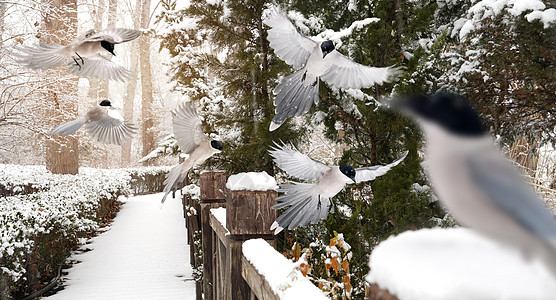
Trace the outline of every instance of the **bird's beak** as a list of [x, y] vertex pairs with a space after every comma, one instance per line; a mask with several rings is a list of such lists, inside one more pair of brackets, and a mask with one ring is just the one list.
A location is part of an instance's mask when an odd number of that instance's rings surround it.
[[113, 50], [109, 52], [114, 56], [116, 56], [116, 55]]
[[355, 176], [350, 177], [350, 179], [355, 183], [357, 183], [355, 179]]
[[323, 55], [323, 60], [325, 58], [328, 53], [329, 55], [329, 52], [324, 52]]

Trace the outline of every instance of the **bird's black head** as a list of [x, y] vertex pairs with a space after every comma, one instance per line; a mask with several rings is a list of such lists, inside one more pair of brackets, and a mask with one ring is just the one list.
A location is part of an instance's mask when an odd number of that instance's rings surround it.
[[348, 165], [340, 165], [339, 169], [344, 175], [353, 180], [354, 183], [355, 181], [356, 172], [355, 170], [352, 166]]
[[323, 59], [325, 58], [327, 54], [331, 53], [335, 48], [334, 44], [332, 41], [328, 40], [323, 42], [322, 42], [320, 47], [323, 54]]
[[100, 102], [99, 105], [100, 106], [111, 106], [111, 102], [108, 100], [104, 100]]
[[224, 150], [223, 149], [223, 147], [220, 141], [214, 140], [212, 140], [211, 143], [211, 147], [220, 151]]
[[103, 39], [100, 43], [102, 47], [115, 56], [114, 49], [114, 44], [104, 40]]
[[468, 102], [459, 96], [449, 93], [437, 93], [432, 95], [426, 95], [416, 96], [400, 100], [395, 103], [394, 107], [406, 112], [413, 116], [435, 123], [451, 133], [464, 136], [480, 136], [487, 133], [477, 113]]

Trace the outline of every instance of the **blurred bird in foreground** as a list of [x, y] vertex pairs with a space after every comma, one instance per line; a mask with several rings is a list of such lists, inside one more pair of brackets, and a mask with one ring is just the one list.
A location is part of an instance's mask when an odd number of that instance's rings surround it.
[[141, 31], [129, 29], [115, 28], [109, 28], [95, 33], [94, 30], [90, 30], [77, 40], [66, 46], [55, 44], [46, 44], [42, 43], [35, 47], [25, 47], [17, 49], [22, 53], [14, 53], [14, 55], [20, 58], [19, 62], [33, 69], [46, 69], [56, 67], [69, 59], [66, 66], [70, 72], [78, 76], [104, 78], [119, 81], [123, 81], [128, 78], [130, 71], [123, 67], [102, 56], [101, 54], [110, 54], [115, 56], [113, 45], [133, 40], [140, 36]]
[[263, 23], [271, 27], [268, 31], [267, 38], [276, 55], [287, 63], [293, 66], [297, 71], [281, 80], [279, 84], [274, 90], [275, 115], [268, 130], [272, 131], [280, 127], [288, 117], [301, 115], [309, 110], [313, 102], [318, 104], [319, 98], [319, 83], [320, 79], [335, 87], [349, 89], [359, 89], [396, 80], [403, 73], [401, 68], [391, 67], [380, 68], [367, 66], [356, 63], [335, 50], [335, 44], [329, 40], [321, 42], [316, 42], [300, 34], [286, 16], [278, 7], [273, 7], [268, 10], [267, 15], [263, 17]]
[[281, 184], [278, 191], [284, 194], [277, 198], [278, 204], [274, 205], [272, 209], [278, 209], [290, 206], [273, 224], [271, 228], [277, 234], [284, 228], [292, 229], [298, 226], [303, 226], [310, 223], [314, 224], [327, 217], [329, 213], [333, 211], [333, 203], [331, 199], [343, 189], [346, 184], [357, 183], [373, 180], [377, 177], [385, 174], [392, 168], [404, 160], [408, 152], [404, 152], [402, 156], [388, 165], [379, 165], [354, 169], [350, 165], [328, 166], [297, 151], [293, 145], [282, 144], [269, 151], [278, 167], [285, 171], [290, 175], [306, 181], [316, 181], [316, 183], [305, 183]]
[[164, 203], [168, 195], [177, 184], [185, 179], [189, 170], [195, 166], [201, 164], [213, 155], [222, 151], [223, 147], [220, 141], [213, 140], [209, 141], [203, 131], [201, 121], [192, 102], [182, 102], [173, 112], [173, 133], [181, 152], [185, 154], [189, 154], [189, 156], [185, 161], [171, 169], [167, 175], [164, 183], [165, 187], [163, 191], [165, 193], [161, 202]]
[[481, 121], [478, 115], [466, 101], [456, 95], [439, 93], [434, 95], [414, 97], [393, 102], [395, 107], [415, 118], [425, 133], [428, 174], [440, 199], [458, 221], [485, 235], [520, 249], [526, 257], [540, 257], [556, 276], [556, 222], [553, 214], [534, 193], [510, 161], [500, 153]]
[[119, 108], [113, 106], [109, 100], [102, 100], [99, 104], [88, 111], [84, 117], [60, 125], [54, 128], [50, 133], [65, 135], [74, 133], [84, 125], [89, 135], [98, 142], [120, 145], [127, 139], [133, 136], [138, 131], [134, 124], [124, 122], [124, 120], [116, 110]]

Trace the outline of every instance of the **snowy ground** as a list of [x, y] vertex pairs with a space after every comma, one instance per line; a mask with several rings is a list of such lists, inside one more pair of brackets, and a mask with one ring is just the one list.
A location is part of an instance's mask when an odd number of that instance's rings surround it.
[[162, 194], [156, 194], [129, 198], [120, 211], [110, 229], [106, 232], [92, 239], [92, 243], [82, 246], [93, 250], [80, 254], [73, 255], [70, 259], [81, 261], [70, 269], [65, 279], [65, 289], [52, 296], [45, 298], [50, 300], [61, 299], [195, 299], [195, 283], [192, 277], [192, 270], [189, 263], [189, 248], [187, 241], [180, 198], [169, 199], [161, 209], [160, 202]]

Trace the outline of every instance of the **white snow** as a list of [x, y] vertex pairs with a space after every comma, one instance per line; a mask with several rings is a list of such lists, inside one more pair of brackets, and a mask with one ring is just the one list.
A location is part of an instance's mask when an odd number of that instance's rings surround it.
[[541, 21], [544, 25], [543, 26], [545, 29], [549, 27], [551, 23], [556, 23], [556, 10], [555, 8], [551, 8], [543, 11], [534, 11], [526, 15], [528, 22], [532, 22], [537, 19]]
[[338, 48], [341, 46], [341, 39], [348, 36], [352, 34], [354, 30], [363, 28], [366, 25], [380, 21], [380, 18], [368, 18], [361, 20], [355, 21], [347, 28], [342, 29], [337, 32], [331, 29], [327, 29], [320, 33], [316, 36], [315, 40], [330, 40], [334, 41]]
[[511, 15], [511, 16], [518, 17], [527, 12], [532, 11], [525, 16], [528, 22], [531, 22], [538, 19], [544, 24], [544, 28], [548, 28], [552, 22], [556, 22], [556, 11], [553, 7], [545, 10], [546, 6], [541, 0], [483, 0], [479, 1], [474, 1], [474, 5], [468, 9], [466, 18], [459, 19], [454, 24], [454, 28], [452, 32], [453, 37], [458, 30], [460, 39], [464, 38], [471, 32], [475, 30], [479, 30], [482, 25], [481, 24], [485, 19], [494, 17], [505, 11]]
[[226, 226], [226, 208], [222, 207], [218, 208], [214, 208], [209, 210], [222, 225], [224, 228], [228, 228]]
[[407, 231], [380, 243], [371, 253], [369, 265], [371, 270], [367, 278], [368, 282], [377, 284], [402, 300], [421, 299], [507, 299], [556, 299], [556, 280], [539, 261], [526, 262], [517, 250], [507, 248], [466, 228], [435, 228], [415, 231]]
[[160, 201], [162, 193], [133, 197], [125, 203], [108, 231], [92, 239], [92, 244], [82, 246], [93, 250], [80, 254], [74, 254], [71, 259], [81, 261], [73, 266], [65, 278], [65, 289], [45, 299], [195, 299], [195, 282], [192, 278], [192, 270], [189, 263], [189, 247], [186, 240], [186, 235], [180, 199], [171, 199], [160, 209]]
[[255, 268], [268, 282], [273, 291], [281, 299], [286, 300], [309, 299], [313, 300], [324, 299], [328, 299], [323, 292], [310, 282], [308, 278], [304, 277], [298, 269], [296, 264], [286, 258], [263, 239], [252, 239], [244, 242], [243, 247], [243, 254], [251, 263]]
[[276, 190], [278, 187], [275, 179], [264, 172], [256, 172], [240, 173], [229, 176], [228, 181], [227, 179], [226, 187], [231, 190], [240, 190], [261, 191]]

